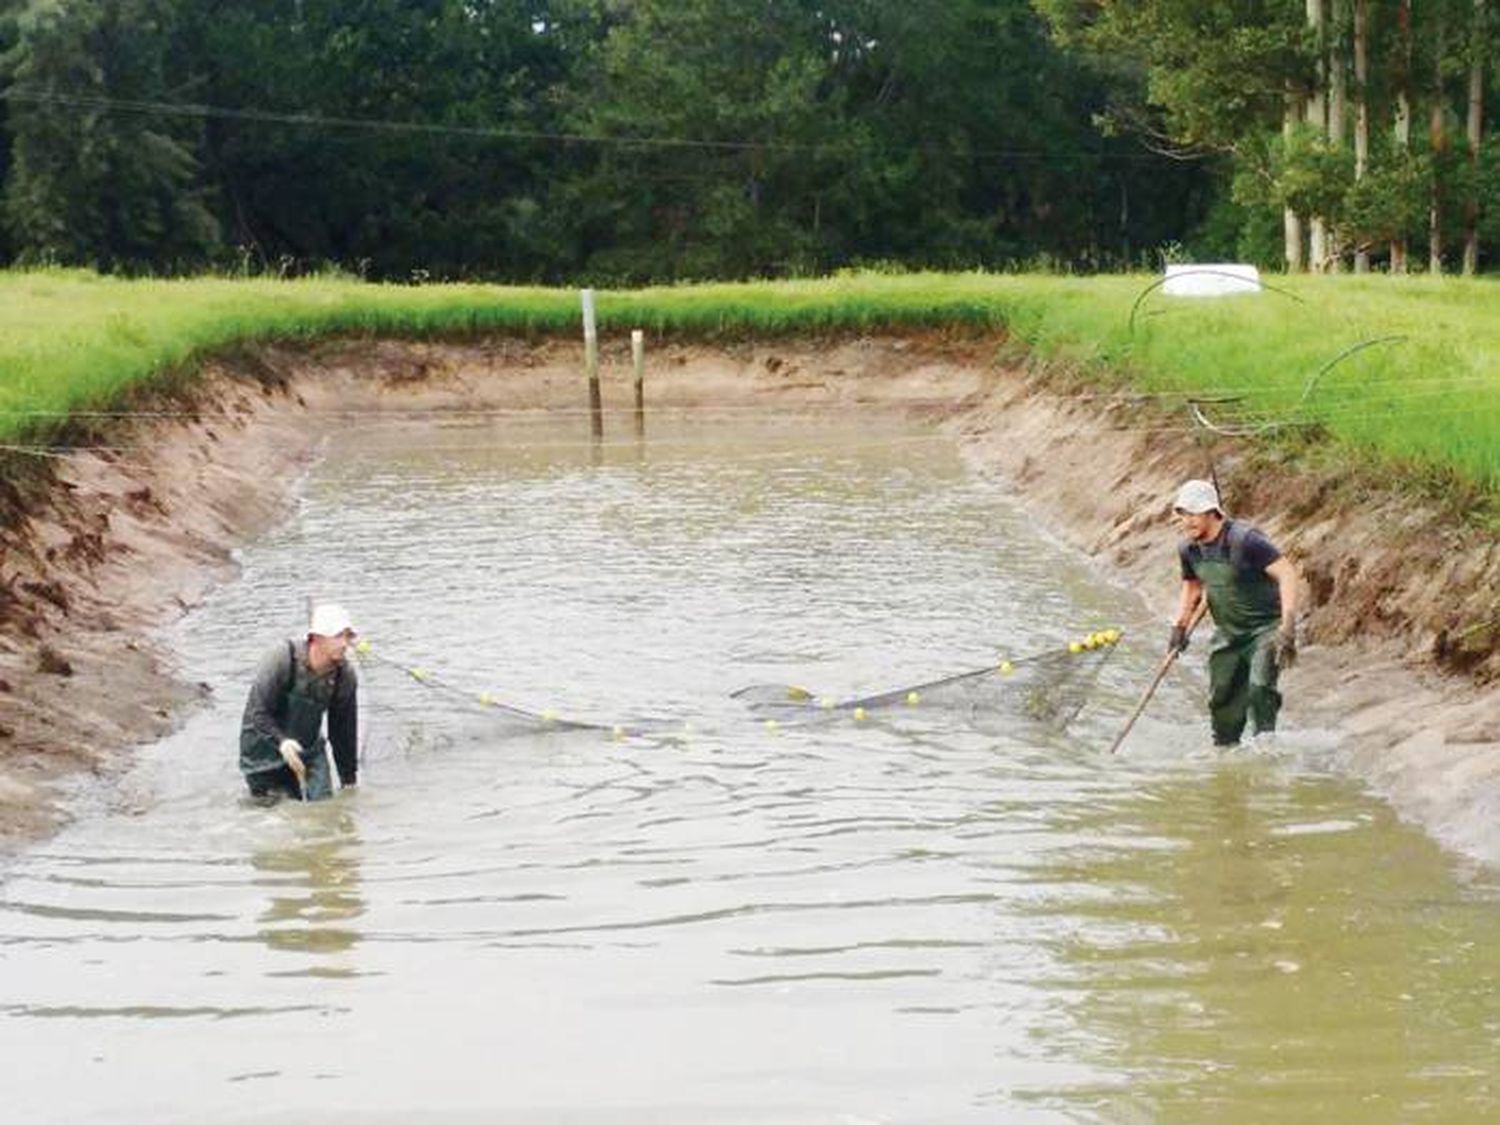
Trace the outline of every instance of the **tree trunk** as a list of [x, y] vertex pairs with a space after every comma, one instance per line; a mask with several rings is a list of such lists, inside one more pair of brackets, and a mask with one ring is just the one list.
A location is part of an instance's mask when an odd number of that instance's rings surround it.
[[1301, 217], [1290, 207], [1285, 207], [1283, 213], [1284, 237], [1286, 268], [1289, 274], [1305, 272], [1303, 223]]
[[1485, 30], [1485, 0], [1474, 0], [1473, 24], [1471, 29], [1470, 62], [1467, 120], [1468, 153], [1471, 175], [1465, 203], [1465, 239], [1462, 268], [1464, 276], [1473, 276], [1477, 273], [1479, 250], [1478, 221], [1479, 214], [1478, 179], [1479, 158], [1482, 138], [1483, 74], [1486, 35]]
[[[1368, 0], [1354, 0], [1353, 45], [1355, 115], [1354, 126], [1354, 177], [1356, 184], [1363, 180], [1368, 168], [1369, 146], [1368, 75]], [[1354, 250], [1354, 273], [1368, 274], [1370, 266], [1368, 240], [1362, 235]]]
[[[1396, 83], [1395, 134], [1398, 159], [1404, 159], [1409, 152], [1412, 114], [1411, 95], [1412, 52], [1413, 48], [1411, 0], [1399, 0], [1397, 11], [1398, 57], [1401, 69]], [[1390, 271], [1393, 275], [1406, 273], [1408, 268], [1407, 233], [1403, 228], [1392, 241], [1390, 249]]]
[[[1328, 137], [1331, 148], [1337, 152], [1342, 150], [1346, 137], [1348, 116], [1347, 97], [1347, 69], [1344, 45], [1344, 33], [1348, 0], [1332, 0], [1332, 18], [1328, 31], [1326, 52], [1329, 80]], [[1342, 273], [1343, 259], [1343, 235], [1336, 225], [1330, 225], [1328, 233], [1327, 262], [1328, 273]]]
[[1442, 76], [1442, 66], [1445, 50], [1445, 29], [1440, 8], [1435, 31], [1434, 80], [1430, 118], [1430, 145], [1433, 161], [1430, 196], [1429, 223], [1429, 273], [1436, 275], [1443, 273], [1443, 234], [1441, 208], [1441, 158], [1446, 148], [1444, 90]]
[[[1308, 20], [1318, 46], [1315, 84], [1307, 103], [1307, 121], [1321, 138], [1326, 138], [1328, 133], [1326, 33], [1326, 0], [1305, 0]], [[1322, 272], [1326, 265], [1328, 245], [1326, 221], [1323, 217], [1315, 214], [1310, 218], [1309, 241], [1309, 268], [1315, 272]]]
[[[1305, 268], [1303, 223], [1300, 215], [1287, 205], [1283, 210], [1284, 242], [1284, 256], [1287, 274], [1302, 273]], [[1289, 83], [1286, 91], [1283, 124], [1283, 138], [1289, 144], [1305, 112], [1302, 99], [1298, 91]]]

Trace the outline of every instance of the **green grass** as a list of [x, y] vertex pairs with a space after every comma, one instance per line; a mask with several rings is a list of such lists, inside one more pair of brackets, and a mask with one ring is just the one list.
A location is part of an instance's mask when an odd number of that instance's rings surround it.
[[184, 281], [122, 281], [74, 271], [0, 273], [0, 441], [44, 432], [54, 414], [110, 407], [124, 394], [208, 354], [256, 340], [299, 339], [353, 333], [419, 337], [487, 332], [548, 332], [565, 330], [576, 317], [576, 296], [562, 291], [462, 286], [426, 287], [381, 287], [340, 280], [250, 281], [207, 279]]
[[[1456, 485], [1494, 502], [1500, 488], [1500, 285], [1484, 280], [1367, 277], [1268, 279], [1274, 288], [1256, 296], [1188, 301], [1146, 291], [1153, 279], [1144, 275], [1104, 277], [856, 274], [811, 281], [697, 285], [598, 294], [601, 333], [644, 327], [650, 334], [707, 340], [954, 326], [999, 330], [1071, 375], [1065, 386], [1159, 393], [1186, 430], [1194, 424], [1180, 402], [1189, 394], [1238, 396], [1203, 408], [1211, 423], [1272, 444], [1315, 434], [1353, 465], [1374, 466], [1404, 479]], [[133, 390], [191, 367], [193, 359], [252, 341], [357, 334], [425, 338], [497, 333], [579, 333], [578, 295], [572, 290], [462, 285], [376, 286], [345, 279], [124, 281], [71, 271], [0, 273], [0, 444], [43, 441], [70, 412], [108, 409]], [[1363, 342], [1394, 335], [1403, 339], [1353, 352], [1320, 374], [1338, 356]]]

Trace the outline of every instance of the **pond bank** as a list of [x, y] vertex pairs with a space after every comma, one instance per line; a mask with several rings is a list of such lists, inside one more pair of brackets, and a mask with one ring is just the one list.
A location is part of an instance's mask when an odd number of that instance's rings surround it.
[[[153, 632], [235, 573], [234, 549], [284, 515], [302, 473], [349, 415], [373, 412], [576, 412], [585, 403], [576, 344], [503, 339], [469, 345], [338, 342], [302, 350], [272, 349], [209, 365], [191, 404], [110, 425], [109, 448], [82, 449], [54, 462], [55, 482], [3, 533], [0, 578], [0, 847], [11, 851], [66, 820], [79, 779], [115, 774], [129, 762], [128, 747], [161, 736], [207, 691], [153, 642]], [[1500, 805], [1500, 662], [1494, 641], [1500, 546], [1402, 497], [1353, 486], [1335, 471], [1313, 474], [1276, 465], [1253, 448], [1226, 443], [1212, 451], [1231, 509], [1260, 523], [1296, 558], [1308, 580], [1305, 654], [1288, 679], [1288, 722], [1336, 729], [1342, 764], [1389, 796], [1399, 811], [1454, 849], [1492, 861], [1500, 859], [1494, 812]], [[1175, 602], [1176, 580], [1168, 500], [1180, 478], [1207, 473], [1207, 454], [1183, 422], [1145, 404], [1074, 397], [1053, 390], [1046, 375], [1002, 364], [996, 339], [880, 338], [836, 341], [780, 341], [719, 347], [664, 345], [648, 355], [648, 410], [778, 409], [793, 413], [884, 411], [916, 414], [954, 434], [977, 471], [996, 475], [1055, 535], [1089, 554], [1165, 620]], [[607, 427], [628, 427], [628, 357], [606, 352]]]

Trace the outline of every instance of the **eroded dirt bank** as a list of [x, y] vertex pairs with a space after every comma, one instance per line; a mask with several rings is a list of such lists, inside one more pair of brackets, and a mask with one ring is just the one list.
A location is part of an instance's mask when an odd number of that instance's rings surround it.
[[[111, 774], [129, 761], [128, 749], [169, 729], [205, 690], [153, 643], [152, 632], [235, 572], [234, 549], [281, 517], [319, 448], [356, 414], [467, 411], [578, 411], [584, 398], [576, 344], [506, 340], [465, 346], [346, 342], [297, 351], [269, 349], [238, 361], [210, 365], [192, 403], [112, 425], [108, 444], [47, 461], [55, 480], [0, 531], [0, 848], [14, 848], [55, 828], [68, 815], [68, 789], [82, 777]], [[1345, 766], [1387, 794], [1404, 814], [1464, 853], [1500, 861], [1500, 837], [1490, 823], [1500, 802], [1500, 602], [1500, 546], [1398, 497], [1351, 485], [1344, 477], [1278, 468], [1256, 450], [1222, 444], [1211, 451], [1232, 510], [1263, 524], [1308, 576], [1305, 656], [1288, 678], [1288, 721], [1337, 729]], [[1167, 501], [1180, 478], [1207, 472], [1207, 452], [1181, 424], [1149, 407], [1056, 394], [1045, 377], [997, 362], [996, 340], [862, 339], [836, 342], [786, 341], [712, 349], [671, 345], [651, 350], [648, 392], [651, 409], [771, 408], [794, 414], [875, 410], [913, 412], [954, 433], [977, 469], [1005, 481], [1047, 527], [1096, 558], [1166, 621], [1177, 586]], [[605, 351], [609, 426], [626, 426], [627, 356]]]

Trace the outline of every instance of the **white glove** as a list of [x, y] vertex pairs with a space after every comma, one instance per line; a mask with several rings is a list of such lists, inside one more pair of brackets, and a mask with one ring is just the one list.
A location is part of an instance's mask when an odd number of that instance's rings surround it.
[[298, 741], [288, 737], [279, 744], [279, 751], [284, 761], [293, 772], [301, 783], [305, 783], [306, 777], [306, 768], [301, 757], [302, 747]]

